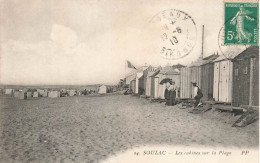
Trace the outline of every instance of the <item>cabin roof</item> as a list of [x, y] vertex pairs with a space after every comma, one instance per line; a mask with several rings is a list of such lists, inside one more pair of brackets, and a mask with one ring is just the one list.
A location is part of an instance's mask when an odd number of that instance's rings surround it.
[[259, 57], [259, 47], [257, 46], [252, 46], [248, 48], [235, 57], [234, 58], [233, 60], [242, 59], [255, 57]]
[[204, 62], [203, 60], [202, 65], [208, 64], [209, 63], [213, 63], [213, 61], [217, 59], [219, 56], [220, 55], [214, 54], [212, 55], [211, 55], [205, 58], [203, 58]]
[[196, 61], [191, 63], [188, 67], [196, 67], [202, 65], [203, 61], [202, 57], [199, 57]]

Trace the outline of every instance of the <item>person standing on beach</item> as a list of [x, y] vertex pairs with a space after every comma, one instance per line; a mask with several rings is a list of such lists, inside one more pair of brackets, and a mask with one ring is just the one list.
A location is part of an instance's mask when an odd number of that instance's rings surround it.
[[166, 101], [166, 105], [170, 106], [175, 105], [176, 91], [175, 82], [171, 81], [170, 81], [166, 83], [165, 96]]
[[203, 96], [201, 89], [198, 87], [196, 82], [192, 83], [192, 84], [194, 87], [194, 100], [195, 98], [194, 108], [195, 108], [199, 105], [200, 101], [200, 100]]

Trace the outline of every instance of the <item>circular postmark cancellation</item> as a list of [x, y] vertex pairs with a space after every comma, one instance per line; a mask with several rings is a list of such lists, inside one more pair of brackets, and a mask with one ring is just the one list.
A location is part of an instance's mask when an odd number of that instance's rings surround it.
[[[226, 21], [221, 28], [218, 35], [218, 43], [219, 49], [222, 55], [227, 58], [231, 58], [235, 55], [240, 53], [246, 49], [251, 46], [258, 46], [256, 45], [252, 45], [245, 43], [243, 43], [237, 44], [237, 39], [234, 38], [238, 35], [237, 34], [236, 32], [229, 32], [228, 35], [226, 31], [234, 31], [233, 27], [231, 26], [226, 25], [232, 23], [232, 19], [231, 18], [227, 20]], [[229, 41], [229, 43], [226, 43], [227, 38]], [[247, 23], [246, 20], [245, 23]], [[247, 28], [244, 29], [247, 30]], [[258, 22], [253, 22], [256, 23]], [[255, 17], [254, 19], [256, 19]], [[250, 23], [252, 23], [251, 21]]]
[[193, 49], [196, 43], [197, 37], [197, 30], [196, 25], [194, 21], [191, 17], [191, 16], [186, 13], [182, 11], [173, 9], [168, 9], [170, 10], [165, 10], [159, 13], [152, 18], [150, 22], [154, 30], [150, 33], [153, 35], [157, 35], [153, 38], [155, 39], [157, 48], [156, 49], [156, 53], [160, 54], [160, 56], [166, 59], [173, 60], [182, 58], [189, 54]]

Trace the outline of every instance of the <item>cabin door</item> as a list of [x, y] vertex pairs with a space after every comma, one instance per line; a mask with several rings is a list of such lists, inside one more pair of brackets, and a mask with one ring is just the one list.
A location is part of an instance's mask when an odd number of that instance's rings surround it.
[[159, 78], [154, 78], [154, 98], [158, 98], [159, 84]]
[[242, 105], [248, 105], [249, 103], [250, 87], [250, 61], [251, 60], [247, 59], [240, 62], [239, 69], [239, 104]]
[[219, 81], [220, 75], [219, 64], [220, 66], [219, 62], [216, 62], [214, 65], [214, 78], [213, 93], [213, 98], [216, 100], [214, 101], [219, 101]]

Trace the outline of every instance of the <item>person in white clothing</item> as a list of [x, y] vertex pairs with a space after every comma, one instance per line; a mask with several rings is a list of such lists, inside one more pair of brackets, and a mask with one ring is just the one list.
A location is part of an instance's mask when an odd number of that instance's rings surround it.
[[194, 99], [196, 100], [194, 104], [194, 108], [195, 108], [199, 105], [201, 105], [200, 100], [203, 96], [201, 89], [198, 87], [196, 82], [192, 83], [192, 84], [194, 87]]

